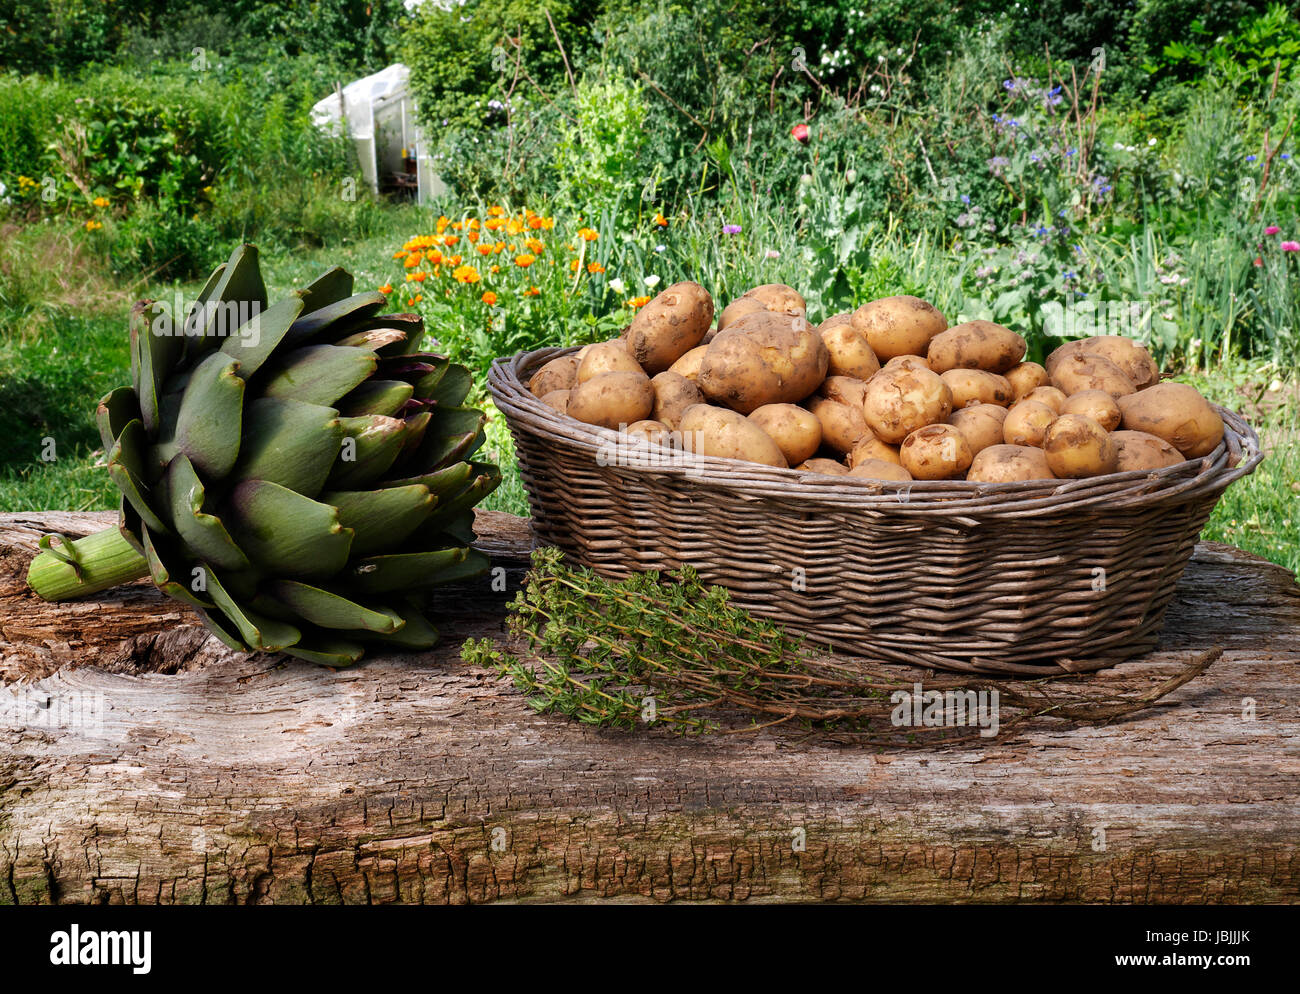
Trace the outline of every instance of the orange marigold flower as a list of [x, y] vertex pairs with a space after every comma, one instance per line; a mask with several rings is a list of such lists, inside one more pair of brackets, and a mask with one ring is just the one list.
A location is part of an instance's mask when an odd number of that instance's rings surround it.
[[92, 231], [97, 230], [103, 227], [102, 223], [94, 220], [89, 220], [85, 222], [85, 229], [88, 231]]
[[415, 296], [407, 299], [407, 305], [412, 306], [422, 301], [422, 294], [416, 294]]
[[416, 252], [408, 255], [404, 263], [404, 267], [409, 269], [419, 266], [423, 258], [421, 253]]
[[535, 238], [529, 238], [524, 242], [530, 252], [536, 255], [543, 254], [545, 247], [544, 243]]
[[425, 256], [426, 261], [435, 266], [439, 264], [442, 261], [443, 257], [440, 251], [435, 249], [426, 253]]
[[463, 261], [463, 257], [459, 254], [448, 257], [444, 257], [444, 261], [449, 265], [454, 266], [460, 266]]
[[443, 239], [444, 244], [449, 247], [457, 244], [459, 240], [459, 236], [455, 235], [446, 235]]
[[521, 233], [524, 229], [524, 222], [512, 217], [507, 223], [506, 228], [508, 234], [513, 236]]
[[573, 259], [570, 263], [570, 270], [573, 272], [577, 272], [580, 264], [578, 259]]
[[491, 307], [496, 305], [498, 301], [497, 294], [491, 291], [487, 291], [482, 294], [481, 301]]
[[537, 230], [542, 227], [542, 219], [538, 216], [535, 215], [528, 218], [528, 226], [530, 229]]
[[504, 208], [498, 205], [489, 206], [488, 212], [487, 212], [490, 217], [497, 218], [502, 217], [505, 213]]
[[440, 216], [437, 221], [436, 226], [437, 234], [441, 235], [450, 222], [449, 218], [445, 216]]
[[392, 293], [394, 287], [387, 283], [382, 285], [377, 288], [380, 293], [387, 295]]
[[542, 219], [542, 228], [545, 230], [552, 230], [554, 227], [554, 218], [548, 217]]
[[500, 265], [493, 265], [490, 267], [490, 271], [493, 275], [499, 273], [500, 269]]
[[463, 230], [464, 226], [464, 221], [455, 221], [451, 226], [454, 231], [459, 231]]
[[484, 227], [493, 231], [497, 230], [505, 226], [506, 222], [503, 218], [497, 217], [489, 219], [485, 222]]
[[478, 242], [480, 236], [478, 231], [471, 231], [466, 236], [470, 242]]
[[486, 256], [492, 254], [492, 246], [481, 244], [477, 246], [477, 250], [480, 255]]
[[592, 274], [605, 273], [605, 267], [598, 262], [592, 262], [587, 265], [587, 271]]
[[471, 231], [478, 231], [480, 227], [480, 221], [476, 218], [470, 218], [466, 223], [466, 227]]
[[506, 242], [498, 242], [493, 245], [493, 252], [498, 255], [506, 249]]
[[535, 286], [531, 286], [524, 291], [524, 295], [534, 297], [539, 296], [541, 292], [539, 288]]
[[418, 282], [424, 282], [428, 276], [428, 273], [424, 271], [418, 271], [409, 275], [408, 279]]
[[589, 242], [597, 240], [599, 235], [593, 228], [585, 227], [578, 230], [577, 235], [584, 240]]
[[479, 273], [474, 267], [467, 265], [461, 265], [454, 270], [452, 275], [458, 282], [470, 284], [477, 283], [481, 278]]
[[409, 254], [407, 250], [403, 249], [393, 253], [392, 258], [395, 259], [399, 259], [403, 258]]
[[652, 298], [649, 296], [638, 296], [627, 301], [626, 306], [636, 309], [638, 309], [649, 303]]
[[107, 207], [110, 203], [109, 199], [103, 196], [95, 197], [92, 203], [93, 205], [100, 208]]
[[668, 225], [668, 221], [661, 212], [657, 212], [653, 218], [653, 222], [656, 226], [665, 227]]
[[522, 268], [526, 268], [530, 266], [536, 261], [536, 257], [531, 254], [522, 254], [515, 257], [515, 261], [516, 265]]

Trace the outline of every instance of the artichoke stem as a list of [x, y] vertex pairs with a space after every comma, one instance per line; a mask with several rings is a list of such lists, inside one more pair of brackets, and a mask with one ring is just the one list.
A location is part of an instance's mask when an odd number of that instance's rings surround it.
[[148, 561], [127, 542], [115, 526], [71, 542], [62, 536], [47, 537], [41, 544], [48, 549], [36, 557], [29, 568], [28, 581], [32, 589], [46, 601], [57, 601], [90, 595], [149, 575]]

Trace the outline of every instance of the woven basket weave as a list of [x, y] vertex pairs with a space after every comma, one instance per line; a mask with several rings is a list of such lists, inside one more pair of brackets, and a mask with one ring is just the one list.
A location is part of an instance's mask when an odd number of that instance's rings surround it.
[[539, 543], [558, 546], [571, 558], [610, 578], [691, 564], [705, 581], [730, 588], [735, 603], [847, 654], [949, 670], [1006, 675], [1048, 675], [1097, 669], [1153, 649], [1175, 585], [1218, 498], [1231, 482], [1252, 472], [1262, 458], [1257, 436], [1237, 414], [1218, 408], [1226, 427], [1224, 441], [1211, 455], [1159, 471], [1122, 473], [1082, 480], [989, 484], [955, 481], [897, 483], [804, 473], [733, 460], [681, 454], [650, 444], [618, 445], [618, 433], [578, 422], [546, 406], [526, 389], [529, 377], [543, 363], [572, 350], [548, 348], [495, 361], [488, 386], [513, 435]]

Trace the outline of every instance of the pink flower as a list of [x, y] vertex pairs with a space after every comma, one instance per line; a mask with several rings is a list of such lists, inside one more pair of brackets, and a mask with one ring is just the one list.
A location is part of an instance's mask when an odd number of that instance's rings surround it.
[[1256, 267], [1262, 267], [1263, 263], [1262, 257], [1257, 256], [1254, 260], [1253, 265]]
[[1281, 250], [1287, 252], [1300, 252], [1300, 242], [1294, 241], [1282, 241], [1280, 245]]
[[1266, 228], [1264, 233], [1267, 235], [1272, 235], [1277, 234], [1280, 230], [1279, 226], [1271, 225]]
[[798, 123], [791, 128], [791, 134], [795, 139], [801, 143], [807, 143], [809, 139], [809, 129], [807, 125], [803, 123]]

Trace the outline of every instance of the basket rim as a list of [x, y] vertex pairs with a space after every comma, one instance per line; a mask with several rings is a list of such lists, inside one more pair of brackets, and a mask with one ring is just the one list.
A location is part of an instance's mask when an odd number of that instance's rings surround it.
[[704, 486], [724, 488], [755, 497], [773, 497], [831, 503], [844, 510], [876, 510], [891, 513], [959, 517], [964, 513], [1029, 515], [1088, 509], [1097, 506], [1135, 508], [1185, 501], [1222, 492], [1230, 483], [1253, 472], [1264, 457], [1257, 434], [1239, 414], [1212, 403], [1224, 422], [1224, 438], [1210, 454], [1155, 471], [1139, 470], [1081, 479], [989, 483], [959, 480], [898, 482], [803, 472], [732, 459], [679, 452], [645, 442], [630, 443], [617, 431], [580, 422], [549, 407], [527, 389], [527, 375], [546, 362], [572, 352], [582, 346], [566, 346], [523, 351], [495, 359], [489, 370], [488, 387], [494, 402], [514, 428], [560, 439], [571, 448], [586, 451], [596, 463], [606, 466], [614, 444], [618, 469], [628, 473], [681, 476]]

